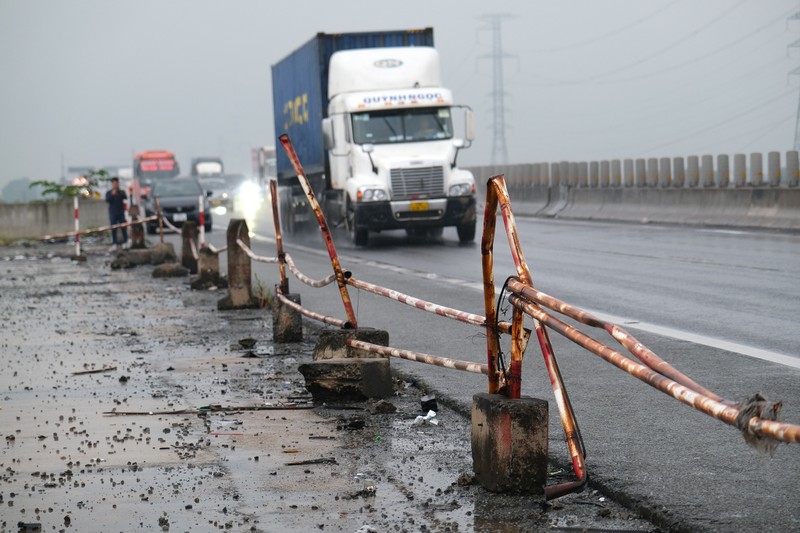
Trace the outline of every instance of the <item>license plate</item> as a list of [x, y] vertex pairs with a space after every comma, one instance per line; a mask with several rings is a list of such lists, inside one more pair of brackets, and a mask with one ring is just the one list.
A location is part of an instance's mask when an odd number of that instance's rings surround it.
[[411, 202], [410, 205], [410, 210], [413, 211], [425, 211], [429, 210], [429, 202]]
[[187, 214], [185, 213], [177, 213], [173, 215], [173, 218], [175, 222], [183, 222], [187, 221]]

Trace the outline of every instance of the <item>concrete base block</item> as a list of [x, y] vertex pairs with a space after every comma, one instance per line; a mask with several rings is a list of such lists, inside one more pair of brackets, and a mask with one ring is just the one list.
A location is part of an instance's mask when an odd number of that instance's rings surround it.
[[391, 397], [393, 393], [393, 388], [389, 359], [336, 359], [314, 362], [300, 365], [299, 370], [305, 378], [306, 389], [312, 394], [315, 402], [336, 401], [348, 400], [361, 401], [372, 398], [379, 399]]
[[349, 347], [345, 342], [349, 338], [384, 346], [389, 346], [389, 335], [387, 331], [370, 328], [360, 328], [356, 330], [321, 330], [313, 355], [313, 360], [346, 359], [383, 358], [384, 356]]
[[171, 243], [158, 243], [150, 248], [150, 257], [152, 265], [160, 265], [164, 263], [170, 263], [177, 262], [177, 256]]
[[472, 443], [473, 469], [480, 484], [488, 491], [543, 495], [546, 482], [548, 456], [548, 403], [544, 400], [527, 397], [512, 399], [497, 394], [481, 393], [473, 396], [471, 437]]
[[208, 248], [203, 248], [199, 251], [198, 270], [198, 275], [193, 277], [190, 281], [190, 287], [194, 290], [205, 290], [212, 287], [223, 288], [227, 288], [227, 279], [220, 274], [218, 254], [214, 253]]
[[[303, 339], [302, 314], [287, 305], [283, 305], [276, 297], [272, 313], [273, 319], [273, 341], [278, 343], [301, 342]], [[286, 298], [294, 303], [301, 304], [301, 294], [286, 294]]]

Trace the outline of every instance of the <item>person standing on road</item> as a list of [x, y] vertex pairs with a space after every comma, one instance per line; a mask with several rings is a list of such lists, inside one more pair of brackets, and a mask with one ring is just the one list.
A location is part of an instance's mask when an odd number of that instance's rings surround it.
[[[127, 198], [126, 192], [119, 187], [119, 178], [114, 176], [111, 180], [111, 188], [106, 194], [106, 201], [108, 204], [110, 224], [113, 225], [126, 222], [125, 217], [125, 202]], [[128, 239], [127, 228], [123, 226], [121, 229], [121, 241], [117, 241], [117, 229], [111, 229], [112, 245], [112, 251], [118, 250], [118, 244], [124, 246]]]

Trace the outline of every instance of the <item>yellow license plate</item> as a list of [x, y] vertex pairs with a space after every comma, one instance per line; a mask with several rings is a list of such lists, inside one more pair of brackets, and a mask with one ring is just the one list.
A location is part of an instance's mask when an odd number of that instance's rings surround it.
[[429, 203], [427, 202], [411, 202], [410, 205], [410, 210], [413, 211], [425, 211], [429, 210]]

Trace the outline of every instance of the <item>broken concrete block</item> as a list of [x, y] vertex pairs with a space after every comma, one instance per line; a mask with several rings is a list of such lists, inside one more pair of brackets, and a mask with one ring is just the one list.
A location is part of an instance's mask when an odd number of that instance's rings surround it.
[[304, 376], [306, 389], [312, 394], [315, 402], [322, 402], [334, 400], [346, 400], [363, 401], [370, 398], [382, 399], [392, 396], [393, 388], [390, 367], [388, 359], [335, 359], [309, 363], [300, 365], [298, 369]]

